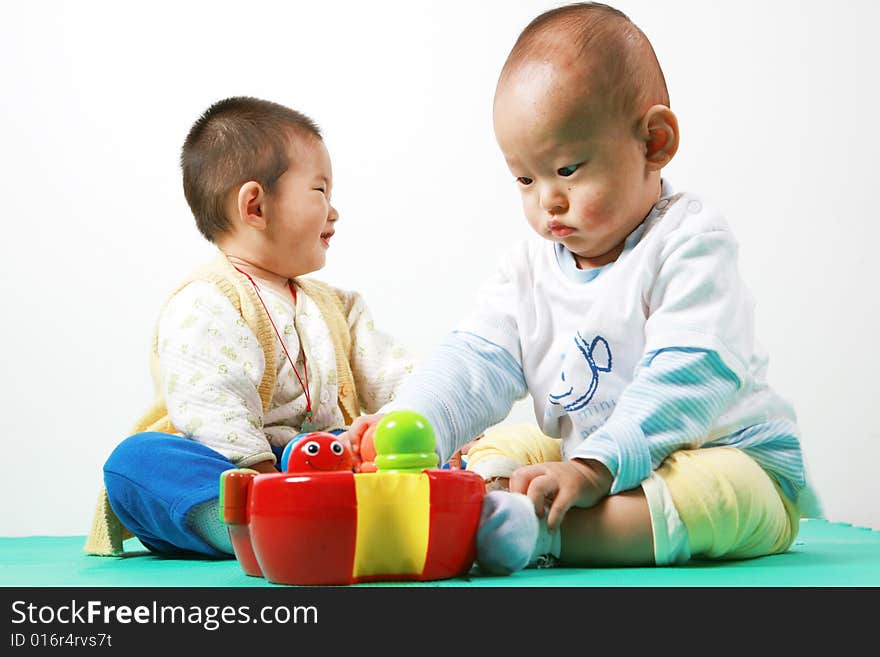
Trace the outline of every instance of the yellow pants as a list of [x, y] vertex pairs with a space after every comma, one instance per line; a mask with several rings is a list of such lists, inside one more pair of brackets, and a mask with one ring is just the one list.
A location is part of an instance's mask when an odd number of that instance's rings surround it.
[[[687, 532], [691, 558], [740, 559], [784, 552], [793, 543], [799, 528], [800, 510], [782, 491], [776, 481], [749, 456], [737, 448], [727, 446], [677, 451], [669, 455], [655, 471], [667, 486], [676, 510]], [[486, 479], [509, 476], [517, 467], [549, 461], [561, 461], [561, 440], [547, 437], [534, 424], [512, 424], [493, 427], [467, 453], [467, 469], [475, 471]], [[651, 514], [654, 519], [662, 510], [651, 508]]]

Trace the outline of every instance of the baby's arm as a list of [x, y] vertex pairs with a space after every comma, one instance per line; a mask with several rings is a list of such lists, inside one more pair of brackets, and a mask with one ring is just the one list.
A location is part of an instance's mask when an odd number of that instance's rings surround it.
[[684, 448], [696, 448], [707, 440], [711, 425], [732, 400], [739, 385], [738, 379], [723, 363], [715, 352], [689, 349], [668, 349], [650, 356], [633, 381], [624, 391], [608, 421], [572, 452], [568, 461], [527, 466], [515, 471], [510, 480], [510, 490], [527, 494], [532, 500], [539, 516], [543, 515], [546, 504], [550, 504], [547, 527], [554, 530], [570, 507], [590, 507], [607, 495], [635, 488], [672, 452]]
[[194, 282], [185, 287], [169, 301], [159, 321], [158, 341], [161, 384], [171, 421], [182, 434], [226, 456], [238, 467], [246, 467], [265, 472], [274, 471], [275, 458], [262, 427], [263, 409], [258, 389], [265, 367], [263, 352], [255, 336], [225, 296], [209, 282]]
[[394, 400], [380, 409], [378, 413], [357, 418], [350, 429], [340, 437], [349, 441], [354, 451], [358, 453], [360, 441], [369, 427], [377, 424], [384, 414], [396, 409], [416, 410], [427, 418], [434, 430], [440, 462], [444, 463], [464, 445], [492, 425], [504, 419], [510, 411], [514, 402], [526, 395], [526, 386], [521, 368], [505, 350], [473, 334], [465, 332], [453, 332], [435, 350], [423, 365], [404, 381]]
[[714, 351], [685, 348], [669, 348], [649, 356], [631, 384], [626, 388], [609, 420], [573, 453], [574, 458], [594, 458], [604, 463], [616, 475], [611, 494], [636, 486], [671, 453], [679, 449], [699, 447], [709, 439], [710, 428], [732, 401], [740, 384], [739, 380]]
[[403, 385], [394, 402], [381, 409], [385, 411], [401, 408], [416, 410], [424, 415], [434, 427], [441, 464], [445, 463], [456, 451], [487, 428], [503, 420], [509, 413], [515, 401], [524, 397], [527, 390], [522, 368], [506, 350], [472, 333], [457, 331], [449, 335]]
[[636, 487], [670, 454], [678, 449], [699, 447], [708, 440], [710, 427], [732, 401], [739, 386], [739, 380], [714, 351], [670, 348], [649, 356], [648, 365], [640, 368], [634, 381], [626, 388], [609, 420], [572, 453], [572, 458], [593, 458], [605, 464], [615, 476], [611, 494]]

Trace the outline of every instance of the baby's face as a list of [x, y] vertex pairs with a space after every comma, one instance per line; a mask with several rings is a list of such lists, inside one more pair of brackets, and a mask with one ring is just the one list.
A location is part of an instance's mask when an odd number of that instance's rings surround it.
[[269, 219], [269, 242], [272, 250], [271, 259], [278, 274], [291, 278], [318, 270], [324, 266], [330, 239], [334, 233], [334, 225], [340, 216], [330, 202], [332, 186], [332, 170], [329, 154], [322, 140], [309, 138], [296, 140], [291, 147], [290, 156], [292, 164], [277, 182], [271, 193], [267, 194], [266, 209]]
[[494, 123], [497, 140], [521, 193], [525, 213], [531, 227], [546, 239], [564, 244], [574, 255], [581, 268], [598, 267], [613, 261], [620, 255], [626, 238], [641, 222], [659, 196], [659, 174], [646, 168], [645, 146], [636, 133], [637, 117], [612, 116], [599, 99], [589, 93], [589, 86], [557, 64], [538, 62], [524, 64], [501, 84], [495, 98]]

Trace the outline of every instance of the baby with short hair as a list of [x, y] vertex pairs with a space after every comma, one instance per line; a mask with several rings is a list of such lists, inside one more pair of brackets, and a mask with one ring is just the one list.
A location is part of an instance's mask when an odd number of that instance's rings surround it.
[[[505, 573], [539, 565], [667, 565], [698, 559], [748, 558], [785, 551], [797, 536], [805, 475], [795, 411], [766, 382], [767, 356], [755, 340], [753, 301], [737, 269], [737, 241], [721, 213], [707, 200], [675, 188], [660, 174], [679, 149], [679, 126], [655, 52], [644, 33], [622, 12], [601, 3], [576, 3], [542, 13], [523, 30], [505, 63], [496, 88], [493, 116], [496, 138], [521, 194], [525, 217], [537, 235], [514, 247], [482, 289], [475, 309], [404, 385], [394, 401], [380, 411], [409, 407], [424, 414], [436, 428], [440, 458], [446, 460], [476, 435], [494, 426], [468, 450], [466, 466], [503, 491], [488, 492], [478, 537], [478, 561], [486, 572]], [[538, 426], [496, 426], [525, 394], [532, 395]], [[349, 433], [354, 444], [381, 413], [356, 421]]]
[[184, 193], [200, 232], [218, 248], [217, 257], [180, 284], [160, 311], [152, 352], [156, 396], [154, 404], [104, 464], [104, 486], [86, 551], [97, 554], [119, 554], [123, 539], [133, 534], [151, 550], [166, 554], [233, 555], [227, 529], [217, 516], [220, 473], [234, 467], [274, 473], [285, 446], [309, 432], [320, 430], [341, 433], [362, 411], [373, 412], [392, 399], [413, 364], [405, 349], [377, 328], [360, 294], [336, 288], [305, 276], [322, 268], [340, 216], [331, 203], [333, 179], [330, 157], [317, 124], [302, 113], [271, 101], [249, 97], [232, 97], [214, 103], [191, 127], [181, 153]]

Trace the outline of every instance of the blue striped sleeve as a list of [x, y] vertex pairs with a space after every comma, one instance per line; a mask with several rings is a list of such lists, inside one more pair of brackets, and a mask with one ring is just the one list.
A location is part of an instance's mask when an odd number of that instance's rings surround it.
[[615, 477], [611, 494], [637, 487], [672, 451], [685, 448], [697, 448], [707, 441], [710, 429], [722, 412], [730, 405], [740, 385], [739, 380], [715, 351], [689, 348], [668, 348], [651, 353], [644, 360], [634, 379], [620, 397], [614, 411], [605, 424], [586, 439], [567, 457], [596, 459], [606, 465]]
[[407, 378], [393, 401], [382, 408], [381, 412], [404, 408], [421, 412], [434, 427], [441, 464], [445, 463], [455, 451], [490, 427], [502, 421], [510, 412], [514, 403], [527, 395], [527, 389], [522, 368], [507, 350], [474, 334], [463, 332], [453, 332], [438, 346], [412, 376]]
[[[764, 423], [706, 442], [714, 422], [731, 404], [741, 383], [714, 350], [680, 347], [655, 351], [645, 357], [632, 383], [623, 391], [609, 420], [567, 456], [571, 458], [593, 458], [605, 464], [615, 477], [611, 493], [615, 493], [637, 487], [672, 451], [709, 445], [731, 445], [742, 449], [776, 477], [792, 500], [803, 484], [803, 466], [796, 424], [787, 420]], [[448, 336], [414, 375], [407, 379], [393, 402], [381, 408], [381, 413], [403, 407], [423, 413], [434, 426], [441, 463], [446, 461], [459, 447], [508, 416], [514, 402], [528, 393], [522, 368], [507, 350], [474, 334], [456, 331]]]

